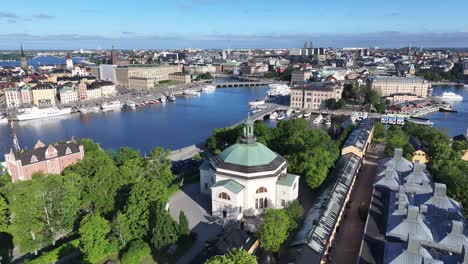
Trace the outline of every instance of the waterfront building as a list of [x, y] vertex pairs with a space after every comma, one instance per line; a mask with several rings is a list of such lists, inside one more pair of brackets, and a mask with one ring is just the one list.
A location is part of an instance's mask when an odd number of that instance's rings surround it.
[[102, 91], [99, 86], [94, 85], [94, 87], [91, 83], [91, 85], [88, 85], [86, 91], [86, 100], [93, 100], [102, 98]]
[[178, 72], [169, 74], [168, 75], [169, 80], [179, 84], [187, 84], [191, 83], [191, 76], [182, 72]]
[[57, 91], [55, 87], [52, 84], [48, 83], [41, 83], [36, 86], [32, 88], [33, 104], [37, 106], [49, 106], [56, 105], [56, 97]]
[[155, 88], [155, 78], [139, 77], [130, 77], [129, 80], [128, 84], [131, 89], [138, 90], [147, 90]]
[[153, 88], [155, 83], [160, 83], [158, 81], [169, 80], [169, 74], [178, 72], [182, 72], [182, 67], [178, 65], [129, 65], [125, 66], [120, 66], [115, 69], [117, 85], [124, 88], [133, 89], [138, 89], [130, 86], [130, 79], [146, 78], [148, 83], [149, 82], [153, 81]]
[[20, 90], [21, 92], [21, 96], [22, 104], [24, 104], [29, 105], [33, 103], [33, 98], [31, 88], [32, 87], [26, 84], [22, 86]]
[[379, 91], [382, 97], [390, 96], [396, 94], [411, 94], [420, 97], [424, 98], [430, 95], [430, 83], [419, 77], [398, 77], [390, 76], [392, 77], [384, 76], [378, 76], [370, 81], [370, 85], [371, 89]]
[[18, 107], [22, 105], [22, 98], [21, 94], [20, 89], [19, 87], [8, 87], [10, 88], [6, 88], [2, 91], [4, 91], [5, 99], [7, 107], [10, 108]]
[[217, 72], [216, 66], [211, 64], [202, 65], [196, 64], [192, 65], [188, 65], [184, 66], [184, 72], [187, 72], [191, 74], [198, 74], [207, 73], [211, 73], [213, 74]]
[[38, 141], [32, 150], [28, 150], [24, 149], [16, 151], [12, 148], [9, 153], [5, 155], [5, 160], [8, 172], [13, 182], [27, 180], [31, 179], [32, 175], [36, 173], [42, 173], [47, 174], [51, 173], [56, 174], [60, 174], [66, 167], [83, 159], [84, 155], [84, 150], [83, 146], [78, 144], [73, 138], [71, 140], [64, 143], [58, 143], [47, 146], [40, 141]]
[[291, 89], [290, 106], [294, 108], [305, 109], [319, 109], [325, 106], [326, 100], [333, 99], [338, 100], [342, 98], [343, 87], [343, 83], [339, 82], [311, 82], [306, 85], [293, 87]]
[[254, 135], [254, 122], [248, 118], [244, 125], [243, 136], [240, 143], [230, 146], [221, 153], [204, 162], [200, 168], [200, 192], [211, 196], [212, 210], [212, 216], [231, 219], [240, 219], [245, 216], [257, 215], [269, 208], [283, 208], [298, 198], [299, 176], [287, 173], [287, 161], [281, 156], [257, 141]]
[[312, 71], [293, 71], [291, 74], [291, 82], [294, 83], [302, 84], [306, 82], [310, 79], [312, 75]]
[[58, 90], [60, 102], [63, 104], [67, 104], [71, 103], [76, 102], [79, 100], [78, 95], [78, 93], [73, 87], [69, 86], [65, 86], [61, 88]]
[[73, 67], [73, 62], [70, 52], [67, 52], [66, 59], [66, 68], [68, 69], [72, 69]]
[[384, 97], [384, 99], [390, 101], [388, 102], [396, 103], [403, 102], [407, 102], [420, 99], [422, 98], [415, 95], [416, 94], [406, 93], [397, 93], [395, 94], [394, 94]]
[[415, 163], [427, 164], [429, 160], [428, 153], [428, 147], [423, 144], [417, 137], [411, 136], [410, 135], [409, 142], [412, 146], [413, 146], [414, 150], [412, 154], [412, 162]]
[[222, 64], [222, 72], [233, 73], [238, 71], [241, 64], [242, 63], [234, 61], [230, 61]]
[[372, 142], [374, 130], [374, 125], [372, 119], [363, 119], [356, 127], [349, 136], [343, 146], [341, 151], [341, 155], [345, 155], [349, 153], [352, 153], [362, 159], [364, 158], [367, 151], [369, 147]]
[[101, 90], [101, 94], [100, 92], [101, 97], [107, 98], [110, 97], [114, 97], [117, 93], [114, 83], [107, 81], [96, 81], [90, 84], [88, 88], [89, 89], [94, 90], [99, 89]]
[[447, 196], [445, 184], [435, 183], [427, 169], [425, 164], [411, 162], [402, 157], [403, 149], [395, 149], [393, 157], [379, 162], [376, 175], [372, 196], [360, 249], [358, 263], [381, 263], [386, 264], [395, 263], [466, 263], [468, 256], [466, 249], [468, 242], [466, 227], [466, 220], [461, 204]]
[[88, 99], [87, 92], [87, 80], [85, 79], [83, 79], [79, 82], [78, 87], [78, 99], [81, 101], [83, 101]]

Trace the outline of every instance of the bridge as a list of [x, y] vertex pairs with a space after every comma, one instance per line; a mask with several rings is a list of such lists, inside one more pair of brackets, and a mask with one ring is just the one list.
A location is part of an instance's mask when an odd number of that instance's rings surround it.
[[280, 83], [276, 81], [264, 80], [260, 80], [258, 81], [239, 81], [219, 82], [215, 82], [211, 84], [216, 85], [217, 88], [221, 87], [232, 87], [251, 86], [262, 86], [275, 83]]
[[[290, 107], [288, 106], [271, 103], [267, 103], [262, 106], [266, 108], [263, 108], [259, 110], [261, 111], [254, 113], [250, 114], [250, 119], [254, 121], [260, 120], [264, 120], [265, 116], [269, 115], [275, 111], [285, 111]], [[237, 126], [244, 123], [247, 119], [244, 119], [232, 125], [230, 128]]]

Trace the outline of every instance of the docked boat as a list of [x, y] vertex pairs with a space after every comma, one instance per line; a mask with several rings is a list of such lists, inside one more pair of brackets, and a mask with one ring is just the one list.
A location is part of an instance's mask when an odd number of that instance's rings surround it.
[[304, 118], [309, 118], [311, 116], [312, 112], [310, 111], [308, 111], [304, 113]]
[[294, 115], [295, 118], [302, 118], [303, 117], [303, 113], [301, 112], [295, 112]]
[[461, 101], [463, 100], [463, 96], [460, 95], [452, 92], [444, 92], [442, 95], [437, 97], [438, 98], [444, 101]]
[[176, 100], [176, 98], [173, 94], [169, 94], [167, 97], [167, 99], [171, 102], [177, 101]]
[[286, 112], [286, 115], [289, 116], [292, 114], [292, 109], [290, 108], [288, 108]]
[[8, 123], [9, 120], [8, 119], [6, 116], [0, 115], [0, 124]]
[[276, 119], [278, 120], [282, 120], [287, 116], [283, 113], [280, 113]]
[[126, 104], [126, 106], [132, 109], [136, 108], [136, 103], [132, 101], [127, 101]]
[[201, 90], [201, 91], [206, 92], [214, 92], [216, 90], [216, 86], [211, 84], [204, 86]]
[[438, 111], [442, 112], [457, 113], [459, 112], [456, 110], [454, 110], [450, 107], [443, 107], [438, 109], [440, 110]]
[[167, 97], [163, 95], [162, 95], [159, 100], [160, 100], [161, 103], [166, 103], [167, 99]]
[[200, 92], [195, 90], [186, 89], [185, 91], [184, 89], [184, 95], [196, 96], [200, 96]]
[[30, 120], [36, 119], [47, 118], [64, 115], [69, 114], [72, 112], [72, 108], [70, 107], [59, 109], [57, 107], [43, 108], [42, 109], [35, 107], [31, 107], [33, 108], [20, 109], [16, 119], [19, 121]]
[[314, 124], [319, 124], [323, 122], [323, 118], [322, 114], [319, 114], [313, 121]]
[[353, 111], [351, 114], [350, 119], [353, 123], [354, 122], [358, 119], [359, 115], [357, 112]]
[[271, 113], [269, 117], [269, 119], [277, 119], [279, 115], [277, 115], [279, 114], [275, 111]]
[[249, 106], [257, 106], [265, 104], [265, 100], [264, 98], [260, 98], [255, 101], [253, 101], [249, 102]]
[[117, 101], [106, 102], [101, 105], [102, 110], [105, 111], [120, 110], [122, 106], [120, 101], [119, 100], [115, 100]]
[[267, 91], [267, 95], [272, 97], [277, 96], [285, 96], [290, 94], [291, 92], [291, 90], [289, 86], [285, 84], [269, 84], [270, 89]]
[[327, 115], [327, 117], [325, 119], [325, 124], [328, 126], [332, 124], [332, 119], [331, 115]]
[[428, 119], [419, 117], [412, 117], [412, 116], [408, 118], [407, 121], [417, 124], [427, 126], [433, 126], [433, 122]]
[[101, 110], [99, 109], [101, 109], [99, 105], [93, 105], [89, 106], [83, 106], [78, 109], [79, 111], [80, 112], [84, 114], [86, 113], [97, 112]]

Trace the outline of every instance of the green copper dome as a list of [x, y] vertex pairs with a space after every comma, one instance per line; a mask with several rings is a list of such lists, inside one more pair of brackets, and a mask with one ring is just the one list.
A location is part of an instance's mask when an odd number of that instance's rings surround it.
[[256, 142], [251, 144], [241, 144], [243, 143], [233, 145], [223, 151], [219, 156], [224, 162], [238, 165], [247, 166], [258, 166], [270, 164], [278, 155], [261, 143]]

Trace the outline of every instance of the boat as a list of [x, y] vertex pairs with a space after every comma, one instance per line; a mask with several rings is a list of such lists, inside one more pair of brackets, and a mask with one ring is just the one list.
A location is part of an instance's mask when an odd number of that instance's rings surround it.
[[353, 111], [351, 114], [350, 119], [353, 123], [354, 122], [358, 119], [359, 116], [357, 112]]
[[440, 110], [438, 111], [442, 112], [457, 113], [459, 112], [456, 110], [454, 110], [450, 108], [446, 107], [443, 107], [438, 109]]
[[276, 119], [278, 120], [282, 120], [287, 116], [283, 113], [280, 113]]
[[82, 106], [78, 109], [79, 111], [80, 112], [84, 114], [86, 113], [97, 112], [101, 110], [99, 109], [101, 109], [99, 105], [93, 105], [89, 106]]
[[269, 117], [271, 119], [277, 119], [278, 117], [278, 113], [275, 111], [271, 113]]
[[161, 103], [166, 103], [167, 99], [167, 97], [163, 95], [162, 95], [159, 100]]
[[322, 114], [319, 114], [313, 121], [314, 124], [318, 124], [322, 123], [323, 119], [323, 118]]
[[408, 121], [417, 124], [427, 126], [433, 126], [434, 123], [428, 119], [427, 118], [415, 117], [411, 116], [406, 120]]
[[310, 111], [308, 111], [304, 113], [304, 118], [309, 118], [311, 116], [312, 112]]
[[303, 113], [299, 111], [297, 112], [295, 112], [294, 115], [295, 118], [302, 118], [303, 117]]
[[102, 110], [105, 111], [120, 110], [122, 106], [120, 101], [119, 100], [115, 100], [117, 101], [106, 102], [101, 105]]
[[270, 89], [267, 91], [267, 95], [272, 97], [277, 96], [285, 96], [290, 94], [291, 92], [291, 90], [289, 86], [285, 84], [269, 84]]
[[216, 86], [211, 84], [209, 85], [207, 85], [202, 88], [201, 91], [206, 92], [214, 92], [216, 90]]
[[134, 109], [136, 107], [136, 103], [132, 101], [128, 101], [124, 104], [126, 104], [126, 106], [132, 109]]
[[43, 108], [41, 109], [37, 107], [33, 107], [31, 108], [20, 109], [18, 113], [16, 118], [18, 121], [31, 120], [36, 119], [47, 118], [64, 115], [69, 114], [72, 112], [72, 108], [70, 107], [59, 109], [57, 107]]
[[183, 91], [184, 95], [189, 95], [193, 96], [191, 95], [196, 96], [200, 96], [200, 92], [198, 91], [187, 89]]
[[177, 101], [176, 100], [176, 98], [173, 94], [169, 94], [167, 97], [167, 99], [171, 102]]
[[8, 119], [6, 116], [0, 115], [0, 124], [8, 123], [9, 120]]
[[264, 98], [260, 98], [255, 101], [253, 101], [249, 102], [249, 106], [257, 106], [265, 104], [265, 100]]
[[463, 100], [463, 96], [460, 95], [452, 92], [444, 92], [442, 95], [437, 97], [438, 98], [444, 101], [461, 101]]
[[292, 109], [290, 108], [288, 108], [286, 112], [286, 115], [289, 116], [292, 114]]
[[331, 115], [327, 115], [327, 117], [325, 119], [325, 124], [329, 126], [330, 125], [332, 124], [332, 119]]

